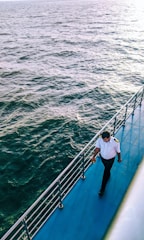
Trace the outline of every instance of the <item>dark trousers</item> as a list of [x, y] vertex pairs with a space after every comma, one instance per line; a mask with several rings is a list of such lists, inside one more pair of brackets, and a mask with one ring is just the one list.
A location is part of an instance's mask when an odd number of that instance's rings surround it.
[[110, 175], [110, 171], [114, 162], [114, 159], [116, 158], [108, 159], [110, 160], [105, 160], [105, 159], [101, 157], [102, 162], [104, 166], [104, 170], [103, 177], [102, 181], [101, 190], [104, 191], [107, 183], [109, 179]]

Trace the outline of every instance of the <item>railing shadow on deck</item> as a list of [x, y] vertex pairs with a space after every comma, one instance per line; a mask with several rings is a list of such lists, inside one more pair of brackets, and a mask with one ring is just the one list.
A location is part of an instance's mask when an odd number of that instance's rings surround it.
[[138, 92], [131, 97], [128, 101], [106, 124], [91, 140], [80, 152], [61, 173], [52, 183], [40, 196], [30, 207], [18, 220], [6, 233], [0, 240], [11, 240], [15, 239], [20, 240], [18, 239], [24, 240], [28, 239], [28, 240], [32, 239], [43, 225], [53, 213], [57, 207], [63, 208], [63, 200], [71, 190], [80, 178], [85, 179], [85, 172], [91, 164], [91, 158], [94, 148], [95, 142], [101, 133], [105, 130], [110, 131], [112, 135], [115, 135], [118, 130], [123, 126], [124, 128], [126, 120], [127, 120], [132, 113], [133, 115], [135, 110], [139, 105], [141, 106], [144, 96], [144, 86]]

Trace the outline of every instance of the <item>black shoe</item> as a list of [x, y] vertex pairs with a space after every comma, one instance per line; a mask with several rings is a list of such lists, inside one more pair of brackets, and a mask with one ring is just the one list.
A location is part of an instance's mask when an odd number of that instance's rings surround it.
[[99, 194], [99, 195], [101, 198], [104, 194], [104, 190], [100, 190], [98, 194]]

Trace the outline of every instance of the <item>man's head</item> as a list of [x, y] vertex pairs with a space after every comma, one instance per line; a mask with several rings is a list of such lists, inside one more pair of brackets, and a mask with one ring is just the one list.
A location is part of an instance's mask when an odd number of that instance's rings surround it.
[[110, 133], [108, 131], [104, 131], [101, 136], [102, 136], [103, 141], [105, 142], [109, 142], [110, 140]]

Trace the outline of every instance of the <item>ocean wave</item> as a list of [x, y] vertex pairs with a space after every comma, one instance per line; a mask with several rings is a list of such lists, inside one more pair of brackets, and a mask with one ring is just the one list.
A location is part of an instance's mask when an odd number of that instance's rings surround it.
[[9, 71], [0, 73], [0, 77], [3, 78], [11, 77], [10, 78], [13, 76], [17, 77], [15, 76], [21, 74], [21, 72], [19, 71], [10, 71], [8, 72]]

